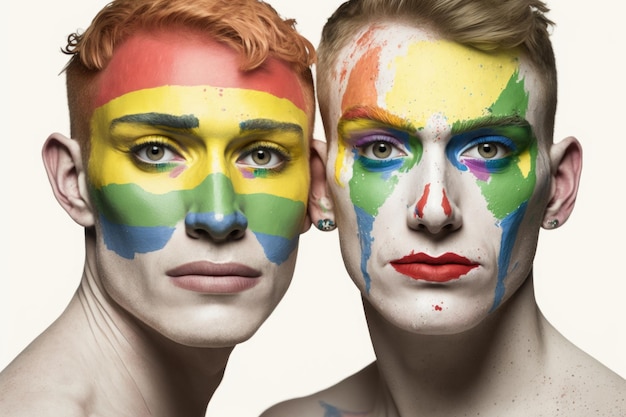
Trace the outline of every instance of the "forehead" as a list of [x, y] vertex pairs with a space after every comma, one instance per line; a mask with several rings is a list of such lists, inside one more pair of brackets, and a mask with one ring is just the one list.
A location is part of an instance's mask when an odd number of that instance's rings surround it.
[[516, 50], [485, 52], [443, 39], [432, 30], [394, 23], [370, 25], [357, 33], [339, 54], [334, 72], [338, 94], [336, 105], [341, 115], [354, 106], [371, 106], [384, 109], [406, 120], [419, 129], [425, 127], [432, 118], [444, 119], [450, 125], [456, 122], [493, 115], [494, 103], [500, 103], [499, 111], [515, 113], [523, 108], [524, 113], [537, 103], [532, 91], [537, 89], [536, 77], [520, 52]]
[[95, 107], [99, 107], [113, 99], [133, 91], [170, 85], [185, 86], [199, 86], [204, 85], [223, 88], [236, 88], [261, 91], [289, 100], [301, 109], [305, 109], [304, 96], [299, 79], [295, 72], [284, 62], [270, 57], [258, 69], [243, 72], [240, 67], [242, 61], [239, 52], [227, 45], [216, 41], [204, 34], [185, 30], [162, 29], [160, 30], [139, 32], [127, 39], [117, 47], [110, 62], [101, 74]]

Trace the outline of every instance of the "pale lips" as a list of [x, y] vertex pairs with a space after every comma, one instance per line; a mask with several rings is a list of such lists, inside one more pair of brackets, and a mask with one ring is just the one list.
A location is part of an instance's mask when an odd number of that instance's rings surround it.
[[184, 264], [169, 270], [165, 273], [170, 277], [173, 284], [177, 287], [191, 291], [208, 294], [230, 294], [239, 293], [255, 286], [259, 283], [259, 279], [261, 272], [255, 269], [239, 263], [223, 263], [219, 264], [206, 261], [198, 261]]

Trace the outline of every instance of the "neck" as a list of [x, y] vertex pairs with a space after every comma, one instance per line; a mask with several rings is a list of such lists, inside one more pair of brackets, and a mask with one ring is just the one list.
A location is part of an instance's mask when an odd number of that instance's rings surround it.
[[497, 401], [514, 401], [516, 393], [523, 381], [531, 381], [539, 375], [544, 361], [545, 351], [543, 333], [547, 324], [537, 308], [531, 276], [509, 300], [479, 325], [462, 333], [449, 335], [426, 335], [407, 332], [391, 325], [364, 299], [364, 307], [376, 356], [382, 394], [381, 405], [388, 415], [410, 416], [415, 415], [473, 415], [477, 412], [485, 410], [485, 403]]
[[76, 349], [85, 363], [90, 364], [87, 370], [98, 391], [94, 395], [104, 398], [114, 398], [118, 409], [123, 410], [120, 415], [138, 415], [167, 416], [171, 415], [204, 416], [209, 401], [222, 379], [224, 370], [233, 347], [217, 348], [200, 348], [185, 346], [171, 340], [145, 325], [122, 309], [102, 290], [91, 269], [89, 260], [79, 288], [70, 306], [79, 323], [84, 323], [81, 335], [75, 335], [80, 344]]

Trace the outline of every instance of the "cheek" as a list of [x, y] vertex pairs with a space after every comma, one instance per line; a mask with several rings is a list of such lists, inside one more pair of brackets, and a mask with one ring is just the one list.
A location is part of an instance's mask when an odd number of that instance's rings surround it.
[[287, 260], [297, 246], [306, 212], [306, 205], [302, 202], [273, 195], [260, 193], [243, 195], [239, 197], [241, 206], [248, 221], [248, 227], [263, 247], [267, 258], [272, 262], [279, 265]]
[[276, 173], [268, 173], [250, 178], [249, 171], [242, 173], [239, 169], [233, 177], [235, 192], [235, 209], [243, 213], [247, 220], [247, 227], [254, 235], [263, 248], [266, 257], [274, 264], [280, 265], [287, 261], [297, 246], [306, 215], [306, 211], [309, 186], [308, 163], [303, 162], [289, 167], [287, 171]]
[[359, 211], [370, 216], [376, 216], [380, 208], [393, 192], [398, 182], [398, 171], [390, 169], [389, 171], [374, 171], [364, 168], [359, 161], [358, 151], [354, 149], [343, 149], [340, 147], [335, 164], [335, 175], [333, 182], [339, 190], [338, 196], [342, 203], [347, 200]]
[[536, 169], [536, 149], [529, 149], [518, 156], [513, 163], [500, 172], [491, 174], [485, 179], [480, 179], [476, 181], [479, 186], [488, 208], [497, 220], [502, 221], [517, 211], [523, 206], [525, 206], [534, 194], [537, 180]]
[[99, 219], [102, 230], [102, 236], [107, 247], [126, 259], [133, 259], [135, 254], [151, 252], [163, 248], [172, 236], [176, 223], [184, 217], [184, 207], [171, 194], [157, 195], [146, 192], [135, 184], [111, 185], [91, 190], [91, 195], [100, 215]]
[[150, 227], [161, 226], [172, 227], [184, 217], [185, 208], [183, 203], [185, 199], [181, 195], [183, 191], [174, 191], [163, 194], [155, 194], [146, 191], [137, 184], [130, 183], [126, 184], [111, 184], [98, 188], [92, 188], [91, 194], [99, 213], [111, 222], [132, 227]]

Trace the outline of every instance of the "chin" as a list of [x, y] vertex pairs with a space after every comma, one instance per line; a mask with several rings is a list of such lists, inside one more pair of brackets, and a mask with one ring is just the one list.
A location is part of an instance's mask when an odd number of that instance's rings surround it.
[[400, 328], [408, 332], [426, 336], [430, 335], [435, 336], [460, 334], [471, 330], [483, 321], [485, 317], [441, 317], [436, 314], [423, 315], [417, 320], [395, 320], [395, 325]]
[[204, 331], [196, 330], [185, 332], [176, 332], [172, 334], [162, 334], [166, 337], [176, 343], [187, 347], [196, 348], [205, 348], [209, 349], [214, 348], [231, 348], [249, 339], [255, 334], [259, 327], [247, 325], [245, 328], [230, 326], [224, 328], [206, 327]]
[[372, 298], [367, 299], [372, 309], [367, 308], [370, 317], [373, 310], [388, 323], [401, 330], [412, 334], [428, 336], [460, 334], [469, 331], [484, 322], [489, 316], [489, 302], [470, 304], [467, 299], [455, 300], [456, 297], [419, 297], [416, 303], [415, 295], [410, 299], [402, 297], [394, 302], [384, 297], [380, 299]]
[[179, 345], [195, 348], [230, 348], [249, 339], [258, 331], [264, 320], [265, 316], [260, 314], [253, 316], [249, 314], [221, 314], [213, 317], [181, 317], [176, 320], [154, 321], [144, 325], [154, 337], [169, 340]]

